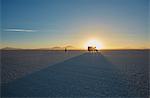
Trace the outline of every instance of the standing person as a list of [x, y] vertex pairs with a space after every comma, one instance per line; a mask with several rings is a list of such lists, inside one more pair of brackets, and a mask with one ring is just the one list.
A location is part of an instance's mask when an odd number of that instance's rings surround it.
[[98, 52], [98, 49], [96, 49], [96, 52]]
[[65, 48], [65, 52], [67, 52], [67, 48]]

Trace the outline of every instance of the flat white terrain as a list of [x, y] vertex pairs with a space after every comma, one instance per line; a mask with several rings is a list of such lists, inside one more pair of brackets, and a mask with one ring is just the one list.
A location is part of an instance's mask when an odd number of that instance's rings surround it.
[[[15, 74], [14, 70], [23, 70], [23, 72], [24, 73], [28, 73], [29, 70], [31, 74], [24, 74], [17, 78], [11, 79], [5, 83], [2, 83], [2, 96], [5, 97], [128, 97], [132, 98], [137, 97], [148, 98], [148, 83], [149, 85], [148, 78], [149, 67], [148, 58], [148, 51], [145, 50], [141, 51], [118, 50], [116, 51], [102, 51], [98, 53], [91, 53], [83, 51], [68, 51], [68, 53], [61, 52], [55, 51], [57, 52], [50, 52], [38, 51], [34, 52], [34, 51], [30, 52], [30, 56], [28, 55], [29, 51], [25, 51], [18, 54], [16, 54], [20, 52], [12, 53], [4, 53], [2, 56], [3, 67], [2, 72], [6, 72], [10, 74], [14, 73]], [[17, 74], [20, 74], [20, 71], [18, 72], [16, 71], [16, 75], [12, 75], [12, 77], [17, 77]], [[12, 57], [12, 55], [18, 55], [17, 58]], [[5, 62], [9, 59], [9, 64]], [[55, 63], [51, 63], [52, 61], [56, 61]], [[24, 55], [21, 59], [21, 55]], [[17, 61], [19, 62], [17, 66]]]
[[75, 56], [77, 56], [85, 52], [77, 51], [70, 51], [65, 53], [64, 51], [57, 51], [35, 50], [15, 50], [11, 51], [6, 50], [8, 51], [1, 51], [1, 55], [2, 67], [2, 83], [7, 83], [14, 80], [24, 76], [28, 74], [30, 74], [34, 72], [42, 69], [55, 64], [63, 61]]

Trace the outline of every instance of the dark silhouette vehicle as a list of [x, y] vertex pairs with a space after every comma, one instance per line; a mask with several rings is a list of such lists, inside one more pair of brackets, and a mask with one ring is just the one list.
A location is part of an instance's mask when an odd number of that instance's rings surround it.
[[88, 46], [88, 50], [90, 53], [90, 51], [94, 52], [98, 52], [99, 51], [95, 48], [97, 47], [94, 47]]

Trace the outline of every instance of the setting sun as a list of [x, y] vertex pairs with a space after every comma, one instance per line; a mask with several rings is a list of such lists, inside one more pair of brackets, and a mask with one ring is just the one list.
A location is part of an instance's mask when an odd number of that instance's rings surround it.
[[89, 40], [85, 45], [85, 49], [89, 48], [88, 47], [88, 46], [92, 47], [96, 47], [98, 49], [102, 49], [102, 45], [101, 42], [97, 41], [99, 40], [93, 39], [91, 40]]

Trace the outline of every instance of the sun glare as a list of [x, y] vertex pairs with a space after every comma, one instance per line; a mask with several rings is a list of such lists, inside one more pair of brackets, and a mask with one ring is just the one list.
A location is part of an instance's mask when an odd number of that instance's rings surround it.
[[92, 39], [93, 40], [90, 40], [86, 43], [85, 48], [86, 50], [88, 47], [88, 46], [92, 47], [96, 47], [96, 49], [102, 49], [102, 45], [98, 40]]

